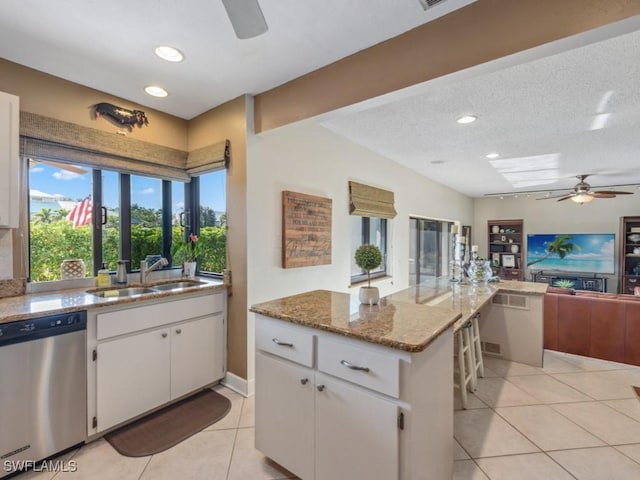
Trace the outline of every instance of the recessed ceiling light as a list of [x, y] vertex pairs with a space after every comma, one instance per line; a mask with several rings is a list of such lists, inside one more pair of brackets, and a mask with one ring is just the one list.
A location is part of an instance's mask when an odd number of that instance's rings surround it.
[[492, 153], [487, 154], [484, 156], [488, 159], [494, 159], [499, 157], [500, 155], [498, 153], [494, 152]]
[[150, 95], [156, 97], [164, 97], [168, 96], [168, 92], [164, 89], [161, 87], [153, 85], [152, 85], [145, 87], [145, 92]]
[[155, 48], [155, 54], [164, 60], [171, 62], [181, 62], [184, 58], [183, 53], [177, 49], [173, 47], [165, 45], [162, 45]]
[[473, 115], [466, 115], [468, 116], [463, 116], [457, 119], [457, 123], [462, 124], [466, 124], [474, 122], [477, 120], [477, 117]]

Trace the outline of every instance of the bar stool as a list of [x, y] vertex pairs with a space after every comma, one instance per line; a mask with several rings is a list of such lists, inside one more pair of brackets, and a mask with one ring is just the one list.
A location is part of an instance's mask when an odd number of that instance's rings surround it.
[[473, 369], [473, 390], [477, 390], [477, 377], [484, 377], [484, 369], [481, 344], [480, 338], [479, 327], [480, 312], [478, 312], [471, 318], [470, 337], [471, 354]]
[[472, 391], [475, 389], [474, 378], [475, 369], [473, 361], [473, 354], [471, 336], [472, 322], [469, 321], [455, 325], [454, 332], [457, 355], [458, 370], [457, 374], [458, 380], [454, 385], [460, 389], [462, 408], [467, 409], [467, 390]]

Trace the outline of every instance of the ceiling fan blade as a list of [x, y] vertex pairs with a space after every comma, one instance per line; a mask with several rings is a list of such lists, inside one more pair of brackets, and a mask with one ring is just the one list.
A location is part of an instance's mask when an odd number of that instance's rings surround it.
[[562, 197], [557, 200], [558, 202], [566, 200], [571, 198], [577, 195], [573, 194], [569, 194]]
[[591, 192], [591, 196], [592, 196], [595, 198], [614, 198], [617, 196], [616, 195], [609, 192]]
[[259, 4], [257, 0], [222, 0], [223, 4], [238, 39], [249, 39], [265, 33], [268, 29], [266, 22]]
[[634, 192], [619, 191], [611, 190], [613, 191], [600, 190], [599, 191], [595, 191], [592, 193], [597, 194], [603, 194], [616, 196], [617, 195], [622, 195], [633, 194]]
[[43, 160], [37, 159], [30, 159], [29, 164], [29, 168], [32, 168], [35, 164], [40, 163], [55, 167], [56, 168], [78, 174], [84, 174], [88, 173], [88, 171], [80, 167], [68, 164], [52, 161]]

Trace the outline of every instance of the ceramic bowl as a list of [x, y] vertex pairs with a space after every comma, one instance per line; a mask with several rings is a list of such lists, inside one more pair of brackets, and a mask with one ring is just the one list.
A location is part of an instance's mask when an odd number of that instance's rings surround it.
[[640, 242], [640, 233], [635, 233], [627, 236], [628, 241], [633, 243], [637, 243]]

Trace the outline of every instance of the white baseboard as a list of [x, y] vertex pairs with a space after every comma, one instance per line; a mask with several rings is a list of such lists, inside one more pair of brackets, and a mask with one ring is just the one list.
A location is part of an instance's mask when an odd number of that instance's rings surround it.
[[228, 388], [246, 397], [251, 396], [255, 393], [255, 382], [253, 379], [249, 381], [241, 377], [230, 372], [227, 372], [221, 383]]

